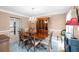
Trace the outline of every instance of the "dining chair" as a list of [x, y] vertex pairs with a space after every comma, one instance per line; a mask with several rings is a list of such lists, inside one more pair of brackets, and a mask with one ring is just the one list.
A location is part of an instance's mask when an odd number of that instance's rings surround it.
[[21, 28], [18, 32], [19, 38], [19, 47], [22, 42], [23, 44], [23, 40], [22, 37], [23, 39], [22, 34], [24, 31], [25, 30]]
[[36, 33], [30, 33], [28, 44], [28, 48], [27, 51], [30, 51], [31, 48], [34, 48], [34, 53], [36, 51], [36, 47], [37, 49], [40, 42], [40, 40], [37, 40], [34, 35]]
[[24, 42], [24, 45], [28, 47], [27, 50], [29, 52], [31, 48], [34, 48], [34, 52], [35, 51], [35, 47], [36, 47], [38, 43], [36, 41], [34, 36], [33, 38], [33, 34], [35, 33], [29, 33], [28, 40]]
[[23, 44], [22, 36], [22, 32], [21, 31], [17, 31], [19, 32], [19, 47], [22, 42]]
[[40, 40], [36, 40], [35, 35], [33, 41], [34, 39], [34, 53], [36, 50], [37, 47], [39, 50], [40, 44], [41, 41]]
[[25, 46], [28, 40], [28, 37], [23, 35], [23, 32], [21, 31], [19, 31], [19, 46], [22, 45], [22, 48]]
[[[48, 52], [50, 52], [52, 48], [52, 36], [53, 32], [49, 33], [49, 34], [47, 38], [44, 38], [46, 39], [42, 41], [41, 44], [46, 45], [48, 48]], [[44, 49], [44, 46], [43, 47]]]

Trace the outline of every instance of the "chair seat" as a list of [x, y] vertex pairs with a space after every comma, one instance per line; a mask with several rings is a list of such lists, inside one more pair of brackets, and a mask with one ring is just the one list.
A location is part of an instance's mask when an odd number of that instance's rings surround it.
[[48, 45], [49, 41], [49, 40], [46, 39], [42, 41], [41, 44], [43, 44]]
[[35, 44], [33, 45], [37, 46], [40, 42], [41, 41], [35, 41]]
[[29, 40], [27, 39], [23, 39], [23, 41]]

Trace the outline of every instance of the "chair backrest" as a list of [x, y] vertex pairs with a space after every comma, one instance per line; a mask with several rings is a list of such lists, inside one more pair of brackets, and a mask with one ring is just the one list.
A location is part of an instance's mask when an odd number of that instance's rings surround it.
[[49, 40], [51, 40], [53, 35], [53, 32], [49, 33]]
[[21, 41], [25, 38], [23, 32], [21, 31], [19, 31], [19, 40]]
[[18, 31], [19, 37], [21, 36], [21, 31]]
[[49, 47], [49, 51], [51, 51], [52, 47], [52, 38], [53, 32], [49, 33], [49, 45], [48, 43]]
[[22, 40], [21, 35], [22, 37], [21, 33], [22, 35], [21, 31], [18, 31], [19, 38], [19, 42], [22, 41]]

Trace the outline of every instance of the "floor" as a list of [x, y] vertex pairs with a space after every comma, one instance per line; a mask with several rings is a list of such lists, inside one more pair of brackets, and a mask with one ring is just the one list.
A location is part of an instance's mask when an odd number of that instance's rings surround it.
[[[10, 52], [29, 52], [27, 51], [28, 47], [24, 47], [22, 48], [21, 44], [19, 47], [18, 42], [18, 36], [12, 36], [11, 40], [10, 41]], [[58, 40], [54, 37], [52, 37], [52, 48], [51, 52], [64, 52], [64, 41]], [[48, 47], [46, 45], [45, 47], [47, 48], [45, 50], [43, 47], [39, 47], [41, 48], [35, 50], [35, 52], [47, 52], [48, 51]], [[30, 52], [34, 52], [34, 48], [33, 47], [28, 51]]]

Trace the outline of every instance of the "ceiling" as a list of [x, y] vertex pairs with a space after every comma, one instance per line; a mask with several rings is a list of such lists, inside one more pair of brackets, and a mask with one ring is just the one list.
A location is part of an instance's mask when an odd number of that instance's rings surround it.
[[27, 16], [33, 17], [31, 16], [37, 16], [48, 15], [52, 15], [65, 13], [69, 10], [70, 6], [0, 6], [0, 11], [3, 11], [16, 14], [18, 15]]

